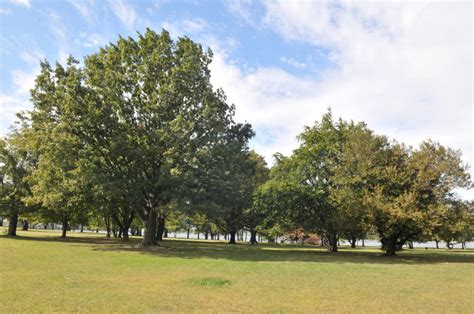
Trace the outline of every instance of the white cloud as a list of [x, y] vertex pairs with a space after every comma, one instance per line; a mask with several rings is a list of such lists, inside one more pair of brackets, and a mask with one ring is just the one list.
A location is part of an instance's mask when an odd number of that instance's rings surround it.
[[41, 60], [42, 60], [45, 58], [44, 53], [38, 50], [32, 50], [34, 51], [29, 50], [31, 51], [24, 51], [20, 53], [20, 58], [26, 63], [30, 65], [38, 65], [40, 61]]
[[258, 27], [258, 24], [252, 12], [252, 5], [256, 2], [252, 0], [228, 0], [224, 2], [229, 12], [243, 20], [245, 23], [254, 27]]
[[300, 69], [305, 69], [307, 66], [307, 64], [303, 62], [298, 61], [293, 58], [291, 58], [281, 57], [280, 59], [282, 62], [287, 64], [295, 68]]
[[80, 15], [87, 23], [91, 23], [94, 19], [94, 7], [93, 9], [94, 4], [94, 0], [68, 0], [68, 1], [76, 10]]
[[182, 26], [185, 32], [192, 33], [197, 33], [202, 31], [207, 25], [207, 24], [203, 19], [199, 18], [194, 18], [196, 19], [189, 19], [185, 20], [182, 22]]
[[36, 77], [39, 72], [39, 67], [36, 68], [30, 72], [26, 72], [21, 70], [13, 70], [11, 73], [11, 81], [13, 85], [17, 88], [17, 93], [29, 94], [30, 88], [31, 90], [34, 86]]
[[248, 73], [244, 72], [223, 54], [216, 53], [212, 66], [213, 82], [216, 87], [223, 87], [230, 101], [236, 104], [238, 118], [248, 120], [257, 130], [262, 130], [266, 134], [262, 140], [257, 133], [255, 147], [269, 159], [274, 152], [290, 153], [297, 145], [295, 138], [305, 124], [311, 124], [321, 116], [328, 106], [332, 106], [334, 115], [358, 121], [366, 121], [372, 129], [415, 146], [424, 139], [431, 138], [451, 147], [462, 150], [465, 162], [473, 163], [472, 106], [473, 102], [472, 57], [472, 4], [460, 2], [411, 3], [353, 2], [309, 2], [274, 1], [265, 3], [266, 13], [262, 21], [267, 28], [274, 30], [287, 40], [305, 42], [318, 49], [322, 47], [330, 50], [335, 67], [319, 74], [317, 78], [299, 78], [277, 68], [259, 68]]
[[49, 25], [50, 30], [54, 37], [56, 41], [58, 47], [57, 60], [62, 64], [66, 63], [66, 61], [70, 53], [69, 45], [69, 41], [66, 35], [66, 29], [63, 23], [61, 18], [56, 12], [51, 12], [48, 14], [50, 22]]
[[16, 113], [17, 113], [23, 110], [31, 109], [30, 102], [21, 97], [14, 96], [8, 95], [0, 94], [0, 134], [7, 134], [12, 122], [16, 120]]
[[173, 38], [189, 35], [199, 35], [200, 37], [207, 36], [213, 36], [206, 32], [204, 32], [207, 28], [207, 22], [200, 18], [193, 18], [195, 19], [173, 20], [174, 21], [169, 20], [165, 20], [161, 25], [162, 28], [167, 30]]
[[12, 13], [13, 12], [9, 9], [4, 8], [0, 8], [0, 14], [4, 14], [7, 15]]
[[17, 5], [24, 6], [28, 8], [31, 8], [31, 5], [30, 0], [10, 0], [11, 3], [13, 3]]
[[87, 48], [102, 46], [107, 44], [108, 42], [102, 35], [95, 33], [86, 33], [83, 32], [79, 33], [79, 39], [75, 40]]
[[133, 27], [137, 18], [137, 14], [134, 8], [122, 0], [112, 0], [114, 1], [109, 1], [109, 3], [113, 11], [116, 16], [123, 24], [129, 28]]

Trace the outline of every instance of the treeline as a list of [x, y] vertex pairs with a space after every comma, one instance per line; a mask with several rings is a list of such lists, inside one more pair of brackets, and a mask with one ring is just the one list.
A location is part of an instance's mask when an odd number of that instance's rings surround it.
[[330, 111], [311, 127], [307, 127], [299, 136], [300, 145], [289, 158], [276, 154], [276, 163], [271, 172], [270, 179], [256, 193], [254, 206], [265, 212], [266, 217], [278, 222], [285, 229], [299, 228], [320, 235], [330, 251], [337, 252], [339, 239], [347, 239], [354, 245], [358, 239], [366, 239], [369, 232], [377, 235], [387, 255], [394, 255], [404, 245], [413, 241], [442, 240], [449, 244], [454, 241], [464, 242], [472, 239], [474, 224], [472, 203], [462, 201], [454, 192], [457, 188], [472, 188], [467, 166], [462, 163], [460, 153], [432, 141], [425, 141], [417, 148], [409, 147], [375, 134], [363, 123], [348, 122], [340, 119], [334, 122]]
[[317, 235], [330, 251], [336, 252], [339, 239], [365, 239], [369, 232], [377, 233], [387, 254], [394, 255], [406, 242], [423, 240], [466, 241], [473, 237], [472, 206], [456, 197], [455, 189], [472, 187], [466, 165], [462, 163], [460, 153], [428, 140], [415, 149], [375, 134], [363, 124], [333, 119], [330, 111], [311, 127], [306, 127], [299, 137], [300, 145], [289, 158], [276, 153], [274, 166], [270, 171], [263, 158], [247, 146], [254, 133], [250, 125], [233, 121], [235, 107], [228, 104], [223, 90], [214, 90], [210, 82], [209, 66], [213, 55], [186, 37], [173, 41], [167, 31], [157, 34], [149, 29], [137, 38], [121, 38], [84, 59], [82, 65], [71, 56], [65, 66], [41, 61], [41, 71], [31, 92], [32, 110], [20, 113], [18, 125], [0, 144], [0, 214], [10, 216], [9, 235], [15, 235], [18, 217], [45, 223], [61, 222], [64, 236], [71, 224], [107, 229], [107, 233], [128, 239], [129, 233], [138, 234], [144, 229], [142, 246], [155, 245], [168, 231], [193, 228], [207, 237], [228, 233], [230, 243], [235, 243], [238, 231], [249, 230], [251, 243], [257, 243], [257, 232], [271, 239], [278, 235], [295, 231]]

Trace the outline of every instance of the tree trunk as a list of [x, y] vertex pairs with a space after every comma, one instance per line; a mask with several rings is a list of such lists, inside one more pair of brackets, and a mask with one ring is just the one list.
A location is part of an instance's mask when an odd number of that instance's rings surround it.
[[362, 242], [362, 247], [365, 247], [365, 240], [363, 237]]
[[129, 239], [129, 228], [128, 226], [124, 226], [122, 229], [122, 237], [123, 241], [128, 241]]
[[157, 244], [156, 235], [156, 227], [157, 213], [153, 210], [151, 210], [148, 214], [145, 221], [144, 222], [144, 236], [141, 245], [145, 247], [146, 246], [150, 246], [155, 245]]
[[436, 249], [439, 249], [439, 242], [440, 241], [436, 240], [435, 239]]
[[84, 231], [84, 226], [81, 222], [80, 232], [83, 233]]
[[129, 230], [132, 223], [135, 217], [135, 212], [129, 208], [128, 207], [124, 207], [119, 210], [120, 211], [115, 212], [113, 216], [112, 216], [114, 221], [117, 226], [118, 224], [119, 232], [119, 238], [122, 237], [123, 241], [128, 241], [129, 239]]
[[162, 241], [163, 239], [163, 235], [165, 230], [165, 226], [166, 218], [164, 215], [159, 215], [157, 219], [157, 239], [158, 241]]
[[275, 238], [271, 237], [268, 237], [268, 243], [275, 243]]
[[110, 216], [109, 215], [105, 215], [104, 218], [104, 220], [106, 228], [106, 237], [110, 238], [111, 236], [110, 218]]
[[328, 240], [329, 238], [329, 251], [332, 252], [338, 252], [338, 238], [336, 234], [331, 234], [333, 235], [329, 235]]
[[44, 230], [47, 230], [47, 226], [48, 224], [47, 223], [43, 225]]
[[251, 233], [250, 240], [250, 244], [255, 245], [253, 244], [258, 244], [257, 239], [257, 231], [253, 230], [251, 230], [250, 233]]
[[27, 220], [23, 220], [22, 230], [24, 231], [28, 231], [29, 227], [29, 224]]
[[387, 239], [381, 239], [382, 247], [382, 248], [385, 252], [385, 255], [388, 256], [396, 256], [396, 251], [399, 250], [399, 242], [398, 244], [396, 240], [389, 238], [385, 238]]
[[200, 232], [197, 232], [197, 239], [200, 239]]
[[350, 239], [351, 248], [356, 248], [356, 243], [357, 239], [355, 238], [351, 238], [353, 239]]
[[190, 236], [191, 222], [188, 222], [187, 233], [187, 238], [188, 240]]
[[16, 231], [18, 220], [18, 213], [16, 212], [12, 214], [9, 219], [9, 224], [8, 231], [7, 235], [10, 236], [17, 236]]
[[408, 244], [409, 248], [411, 249], [415, 248], [414, 247], [413, 241], [409, 241]]
[[3, 226], [3, 217], [0, 217], [0, 227]]
[[236, 244], [236, 232], [230, 232], [230, 237], [229, 244]]
[[209, 233], [207, 232], [205, 232], [204, 237], [205, 235], [205, 240], [208, 240]]
[[68, 227], [68, 217], [67, 213], [65, 213], [63, 214], [62, 225], [62, 233], [61, 238], [66, 238], [66, 235]]

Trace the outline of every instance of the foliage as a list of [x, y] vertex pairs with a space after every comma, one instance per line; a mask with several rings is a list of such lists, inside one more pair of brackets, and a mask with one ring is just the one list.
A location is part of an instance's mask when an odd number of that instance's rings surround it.
[[[44, 61], [33, 94], [34, 109], [31, 114], [32, 125], [43, 124], [48, 132], [40, 132], [41, 141], [51, 140], [54, 144], [57, 138], [53, 135], [60, 130], [62, 139], [72, 141], [80, 147], [81, 153], [71, 156], [71, 164], [76, 160], [90, 169], [91, 181], [112, 198], [122, 198], [144, 223], [145, 231], [143, 245], [155, 244], [156, 215], [182, 191], [180, 184], [200, 154], [209, 154], [221, 139], [232, 133], [241, 143], [245, 143], [252, 134], [250, 126], [233, 123], [234, 107], [227, 104], [223, 92], [212, 88], [208, 66], [212, 59], [212, 51], [203, 52], [203, 48], [186, 37], [173, 42], [165, 30], [160, 35], [148, 29], [138, 40], [121, 38], [116, 42], [85, 58], [83, 67], [79, 67], [74, 59], [70, 58], [66, 70], [57, 64], [54, 69]], [[68, 171], [74, 171], [76, 167], [64, 164]], [[51, 151], [42, 151], [43, 155]], [[49, 156], [42, 159], [50, 160]]]
[[423, 142], [417, 151], [397, 144], [393, 145], [382, 152], [384, 162], [376, 168], [376, 185], [373, 191], [367, 192], [366, 203], [370, 213], [371, 221], [379, 235], [383, 248], [388, 255], [394, 255], [406, 242], [415, 240], [432, 231], [442, 218], [445, 211], [450, 211], [455, 203], [453, 189], [461, 187], [467, 187], [471, 185], [469, 175], [466, 170], [466, 166], [462, 163], [458, 152], [453, 151], [433, 142]]
[[26, 179], [34, 168], [35, 159], [25, 147], [22, 143], [24, 134], [20, 132], [15, 132], [5, 139], [0, 139], [0, 214], [9, 216], [10, 226], [8, 230], [8, 235], [12, 236], [16, 236], [16, 228], [19, 215], [25, 215], [39, 209], [25, 203], [24, 198], [28, 197], [31, 193], [31, 188]]

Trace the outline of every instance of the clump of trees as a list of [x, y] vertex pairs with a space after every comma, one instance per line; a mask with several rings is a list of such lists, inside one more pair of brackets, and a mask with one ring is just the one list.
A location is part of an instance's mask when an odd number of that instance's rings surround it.
[[136, 38], [123, 38], [102, 48], [96, 53], [86, 57], [82, 63], [70, 56], [65, 65], [41, 62], [41, 71], [31, 92], [33, 110], [19, 114], [19, 125], [8, 137], [0, 141], [0, 214], [8, 216], [10, 221], [9, 235], [15, 236], [18, 217], [37, 222], [49, 223], [61, 222], [63, 238], [72, 225], [88, 226], [97, 230], [105, 228], [108, 235], [128, 239], [129, 235], [143, 235], [142, 246], [154, 245], [170, 232], [193, 229], [206, 239], [225, 234], [231, 244], [246, 230], [250, 233], [250, 243], [257, 244], [257, 233], [265, 235], [270, 242], [279, 234], [299, 234], [303, 240], [311, 235], [313, 243], [320, 242], [336, 253], [340, 239], [348, 239], [353, 246], [370, 232], [377, 234], [387, 255], [393, 255], [407, 242], [428, 239], [450, 242], [469, 240], [472, 235], [472, 204], [459, 200], [453, 192], [456, 188], [471, 187], [472, 183], [458, 152], [431, 141], [424, 142], [416, 149], [377, 135], [364, 124], [333, 119], [330, 111], [311, 127], [306, 127], [299, 137], [300, 145], [291, 156], [275, 155], [275, 164], [270, 171], [262, 156], [249, 149], [248, 142], [255, 135], [250, 125], [234, 122], [234, 105], [228, 104], [223, 91], [211, 87], [209, 66], [213, 53], [186, 37], [173, 41], [167, 31], [156, 33], [150, 29]]
[[430, 141], [423, 142], [417, 149], [409, 147], [375, 134], [363, 123], [348, 122], [341, 119], [335, 122], [330, 111], [311, 127], [306, 127], [299, 137], [301, 145], [288, 157], [276, 155], [276, 164], [271, 172], [270, 180], [261, 187], [256, 196], [257, 205], [277, 222], [321, 235], [323, 242], [332, 253], [337, 251], [339, 238], [348, 239], [354, 247], [356, 239], [365, 239], [370, 230], [375, 231], [387, 255], [395, 255], [407, 242], [442, 237], [448, 244], [455, 238], [463, 242], [470, 236], [469, 231], [472, 227], [466, 203], [457, 198], [453, 191], [458, 188], [468, 188], [472, 186], [466, 165], [462, 163], [460, 153], [444, 147], [438, 143]]

